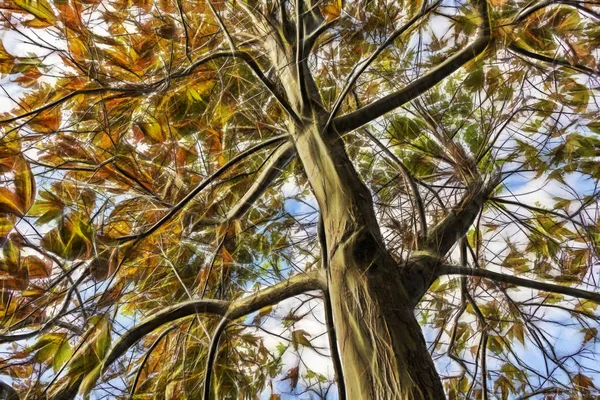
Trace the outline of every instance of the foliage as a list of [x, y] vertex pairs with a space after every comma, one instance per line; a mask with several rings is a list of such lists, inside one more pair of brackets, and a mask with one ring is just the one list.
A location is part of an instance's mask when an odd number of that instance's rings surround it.
[[[549, 291], [476, 276], [441, 276], [415, 309], [449, 398], [512, 398], [518, 395], [598, 396], [598, 302], [569, 295], [571, 287], [597, 293], [600, 240], [600, 108], [600, 8], [593, 3], [573, 1], [480, 0], [489, 14], [489, 44], [437, 81], [432, 74], [470, 44], [486, 22], [476, 9], [480, 2], [369, 0], [282, 1], [138, 0], [15, 0], [1, 2], [0, 81], [8, 107], [0, 117], [0, 313], [1, 373], [23, 397], [52, 398], [76, 385], [75, 392], [120, 398], [198, 399], [206, 392], [204, 378], [212, 346], [217, 346], [211, 385], [216, 398], [285, 398], [285, 394], [330, 398], [337, 393], [333, 372], [313, 360], [328, 356], [321, 291], [286, 299], [282, 297], [226, 323], [223, 334], [212, 338], [226, 312], [197, 310], [147, 331], [121, 353], [113, 353], [122, 335], [160, 312], [192, 300], [214, 299], [213, 307], [233, 304], [286, 280], [319, 269], [318, 210], [304, 166], [289, 143], [297, 105], [283, 61], [269, 54], [272, 38], [260, 20], [279, 21], [278, 36], [292, 55], [303, 49], [323, 109], [331, 111], [329, 125], [389, 94], [399, 93], [423, 77], [425, 85], [394, 110], [367, 120], [342, 135], [349, 156], [371, 195], [387, 249], [400, 264], [420, 247], [425, 224], [432, 227], [464, 206], [461, 199], [497, 172], [501, 182], [485, 197], [465, 238], [462, 259], [457, 245], [443, 255], [443, 261], [554, 284]], [[298, 4], [305, 6], [303, 34], [294, 29]], [[123, 356], [108, 363], [111, 353]]]

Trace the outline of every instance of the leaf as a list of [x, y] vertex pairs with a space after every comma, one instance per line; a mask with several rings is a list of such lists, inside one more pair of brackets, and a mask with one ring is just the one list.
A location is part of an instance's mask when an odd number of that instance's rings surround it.
[[80, 218], [74, 215], [71, 215], [62, 219], [57, 227], [48, 232], [40, 241], [41, 246], [47, 250], [52, 252], [68, 260], [72, 260], [89, 255], [91, 248], [92, 227]]
[[71, 359], [73, 353], [68, 340], [64, 340], [59, 347], [56, 353], [52, 362], [52, 365], [55, 372], [59, 370], [63, 365]]
[[0, 241], [4, 240], [9, 234], [12, 230], [16, 222], [16, 216], [12, 214], [4, 214], [0, 213]]
[[101, 375], [102, 369], [102, 364], [98, 364], [93, 370], [86, 374], [86, 375], [82, 381], [79, 389], [79, 393], [84, 395], [88, 395], [95, 387], [97, 382]]
[[287, 374], [281, 381], [284, 381], [289, 379], [290, 381], [291, 390], [294, 390], [297, 386], [299, 379], [299, 367], [294, 367], [289, 370]]
[[6, 51], [3, 45], [2, 40], [0, 40], [0, 74], [10, 74], [13, 68], [15, 61], [15, 57]]
[[68, 337], [66, 333], [50, 333], [42, 335], [32, 347], [31, 350], [33, 351], [37, 350], [34, 356], [34, 359], [39, 362], [43, 362], [50, 361], [55, 371], [59, 369], [71, 356], [71, 350], [68, 341]]
[[311, 342], [306, 338], [311, 336], [309, 333], [304, 330], [296, 330], [292, 332], [292, 344], [295, 350], [298, 350], [298, 346], [301, 345], [303, 346], [312, 348], [313, 347], [311, 343]]
[[572, 382], [577, 388], [581, 388], [585, 389], [590, 388], [595, 388], [594, 384], [592, 379], [587, 376], [583, 374], [579, 373], [572, 378]]
[[5, 275], [0, 273], [0, 291], [13, 290], [20, 291], [26, 289], [29, 283], [27, 279]]
[[112, 250], [108, 249], [102, 252], [95, 257], [90, 266], [90, 272], [95, 281], [101, 281], [106, 279], [113, 274], [117, 266], [118, 262], [118, 251], [116, 248]]
[[22, 261], [22, 268], [26, 268], [30, 279], [34, 279], [49, 278], [52, 272], [52, 265], [50, 261], [45, 261], [36, 256], [26, 256]]
[[166, 140], [166, 136], [163, 131], [160, 122], [153, 120], [149, 122], [136, 122], [134, 125], [134, 129], [139, 129], [143, 135], [145, 137], [156, 143], [161, 143]]
[[519, 323], [514, 323], [511, 328], [511, 331], [514, 336], [518, 339], [520, 343], [524, 345], [525, 343], [525, 338], [523, 324]]
[[56, 18], [53, 10], [50, 4], [45, 0], [14, 0], [14, 4], [33, 15], [40, 20], [45, 22], [51, 25], [56, 22]]
[[41, 112], [37, 115], [28, 123], [31, 129], [39, 133], [55, 133], [60, 129], [61, 118], [62, 114], [60, 108], [56, 107]]
[[11, 213], [20, 216], [25, 215], [33, 203], [35, 198], [36, 185], [29, 163], [20, 155], [4, 158], [0, 158], [0, 166], [4, 166], [14, 174], [13, 183], [13, 191], [5, 187], [0, 188], [0, 213]]
[[584, 343], [586, 343], [597, 337], [598, 333], [598, 329], [593, 327], [591, 328], [584, 328], [580, 331], [583, 332], [585, 334], [584, 337]]

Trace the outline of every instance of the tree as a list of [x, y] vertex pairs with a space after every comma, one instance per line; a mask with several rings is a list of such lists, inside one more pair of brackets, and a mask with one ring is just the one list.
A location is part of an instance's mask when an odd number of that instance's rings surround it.
[[[113, 398], [282, 398], [283, 394], [355, 399], [526, 398], [560, 395], [583, 398], [598, 396], [598, 302], [600, 141], [599, 85], [600, 9], [594, 1], [467, 0], [430, 2], [386, 0], [179, 1], [18, 0], [1, 2], [4, 36], [0, 53], [1, 84], [10, 107], [1, 117], [0, 166], [4, 187], [0, 188], [2, 258], [0, 262], [2, 374], [21, 398], [72, 399], [79, 394]], [[327, 334], [335, 383], [301, 356], [330, 353], [316, 342]], [[325, 328], [303, 328], [303, 319], [323, 315]], [[264, 326], [278, 320], [278, 334]]]

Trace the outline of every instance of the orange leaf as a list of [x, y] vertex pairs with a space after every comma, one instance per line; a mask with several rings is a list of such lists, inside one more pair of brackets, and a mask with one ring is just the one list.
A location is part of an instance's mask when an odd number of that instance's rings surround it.
[[28, 280], [23, 278], [15, 277], [8, 275], [0, 274], [0, 290], [15, 290], [20, 291], [26, 289], [28, 285]]
[[59, 130], [61, 119], [61, 113], [59, 108], [45, 110], [40, 113], [34, 118], [29, 122], [30, 128], [35, 131], [41, 133], [53, 133]]

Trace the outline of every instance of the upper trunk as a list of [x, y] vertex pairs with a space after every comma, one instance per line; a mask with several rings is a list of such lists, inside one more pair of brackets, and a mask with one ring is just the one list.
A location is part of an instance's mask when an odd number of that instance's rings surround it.
[[327, 116], [317, 115], [310, 123], [295, 130], [294, 137], [297, 150], [322, 213], [328, 263], [329, 290], [348, 397], [350, 399], [443, 399], [444, 394], [441, 382], [430, 357], [420, 328], [414, 316], [413, 304], [401, 280], [399, 267], [386, 250], [376, 219], [370, 192], [360, 179], [345, 151], [343, 140], [337, 135], [321, 132]]

